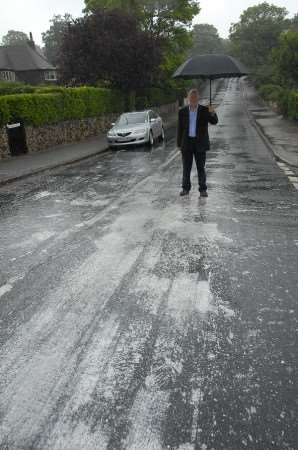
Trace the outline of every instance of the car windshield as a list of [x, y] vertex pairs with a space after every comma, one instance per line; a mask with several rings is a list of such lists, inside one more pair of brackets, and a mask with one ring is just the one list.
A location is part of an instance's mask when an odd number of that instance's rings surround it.
[[147, 122], [147, 113], [145, 112], [142, 112], [138, 113], [134, 113], [122, 114], [118, 120], [117, 123], [117, 125], [124, 125], [135, 124], [139, 124]]

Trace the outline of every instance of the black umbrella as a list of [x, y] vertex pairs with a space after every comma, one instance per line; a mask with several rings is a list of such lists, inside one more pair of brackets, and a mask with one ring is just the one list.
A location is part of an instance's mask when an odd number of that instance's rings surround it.
[[248, 74], [249, 72], [247, 68], [239, 61], [231, 56], [220, 54], [208, 54], [204, 55], [198, 55], [191, 58], [186, 61], [177, 69], [173, 75], [174, 78], [194, 79], [199, 77], [209, 79], [210, 81], [210, 105], [211, 103], [211, 87], [212, 79], [221, 78], [227, 78], [240, 77]]

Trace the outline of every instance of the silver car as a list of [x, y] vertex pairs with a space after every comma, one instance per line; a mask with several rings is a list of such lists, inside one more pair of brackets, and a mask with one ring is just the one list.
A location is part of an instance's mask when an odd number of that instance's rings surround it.
[[124, 113], [119, 117], [116, 123], [112, 123], [112, 128], [108, 131], [107, 136], [109, 147], [113, 148], [139, 144], [145, 144], [153, 146], [155, 139], [164, 140], [164, 131], [162, 118], [153, 110], [144, 110], [146, 111]]

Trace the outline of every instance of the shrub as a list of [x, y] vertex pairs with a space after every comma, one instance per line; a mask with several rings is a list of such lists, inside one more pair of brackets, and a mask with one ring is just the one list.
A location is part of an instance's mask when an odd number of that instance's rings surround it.
[[277, 103], [279, 109], [282, 114], [296, 120], [298, 119], [298, 89], [291, 90], [281, 87], [283, 86], [271, 84], [267, 84], [259, 88], [259, 93], [265, 100], [270, 101]]
[[8, 82], [0, 81], [0, 96], [3, 95], [9, 95], [25, 93], [33, 93], [35, 89], [33, 86], [25, 84], [26, 83], [16, 82]]
[[53, 123], [59, 114], [59, 110], [58, 106], [59, 96], [56, 94], [16, 94], [14, 95], [4, 96], [0, 98], [0, 111], [3, 103], [8, 106], [8, 120], [13, 121], [22, 119], [26, 124], [39, 125], [47, 123]]
[[53, 86], [45, 85], [38, 85], [34, 87], [34, 92], [37, 93], [61, 93], [65, 89], [63, 86], [51, 85]]
[[10, 118], [9, 107], [7, 101], [5, 97], [0, 97], [0, 126], [8, 122]]
[[[0, 96], [0, 125], [4, 125], [10, 121], [18, 120], [22, 119], [25, 124], [39, 126], [74, 119], [79, 119], [91, 117], [98, 117], [105, 114], [112, 113], [120, 113], [124, 111], [127, 101], [127, 96], [123, 93], [115, 89], [100, 88], [83, 86], [77, 87], [41, 86], [35, 88], [35, 92], [31, 93], [23, 93], [4, 95]], [[175, 90], [166, 90], [158, 88], [143, 89], [136, 98], [136, 105], [137, 109], [143, 109], [173, 102], [177, 99]]]
[[278, 103], [279, 109], [282, 114], [286, 116], [288, 116], [288, 111], [289, 95], [290, 91], [287, 89], [283, 89], [283, 92], [282, 90], [281, 95], [277, 103]]
[[158, 106], [174, 102], [177, 98], [177, 94], [175, 90], [171, 89], [171, 90], [159, 88], [157, 87], [153, 87], [151, 88], [143, 89], [139, 91], [136, 100], [136, 108], [141, 109]]
[[265, 84], [259, 88], [259, 92], [262, 97], [266, 100], [272, 101], [275, 102], [279, 102], [280, 99], [283, 94], [284, 89], [281, 86], [273, 84]]
[[106, 113], [112, 113], [123, 111], [124, 107], [124, 95], [119, 92], [101, 88], [85, 87], [79, 88], [61, 88], [56, 92], [25, 94], [13, 94], [0, 97], [0, 125], [18, 119], [22, 119], [27, 124], [37, 126], [60, 122], [65, 120], [86, 118], [91, 117], [98, 117]]
[[289, 92], [288, 97], [288, 116], [293, 119], [298, 120], [298, 91], [297, 89]]
[[174, 90], [168, 91], [170, 90], [165, 90], [161, 88], [150, 88], [148, 91], [149, 103], [150, 101], [151, 106], [160, 106], [160, 105], [174, 102], [176, 99], [176, 93]]
[[145, 96], [140, 96], [136, 97], [136, 110], [140, 110], [149, 108], [149, 101], [147, 97]]

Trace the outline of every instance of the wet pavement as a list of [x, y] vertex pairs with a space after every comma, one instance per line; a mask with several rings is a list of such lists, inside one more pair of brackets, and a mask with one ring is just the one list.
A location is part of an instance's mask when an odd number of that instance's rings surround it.
[[[252, 83], [245, 81], [242, 84], [242, 92], [250, 118], [273, 153], [280, 161], [294, 167], [298, 171], [298, 125], [297, 120], [292, 120], [286, 118], [269, 108], [266, 104], [257, 94], [257, 92]], [[296, 182], [298, 183], [298, 178]]]
[[229, 80], [217, 94], [219, 125], [211, 128], [212, 149], [208, 154], [209, 199], [199, 200], [194, 171], [193, 190], [189, 198], [180, 198], [181, 162], [175, 147], [175, 130], [168, 131], [166, 144], [156, 144], [151, 152], [143, 148], [106, 153], [71, 166], [53, 170], [1, 188], [0, 246], [1, 250], [0, 273], [0, 448], [12, 450], [174, 449], [187, 450], [296, 449], [298, 437], [297, 416], [297, 335], [298, 331], [297, 282], [298, 244], [297, 221], [298, 192], [284, 169], [278, 165], [249, 120], [239, 80]]

